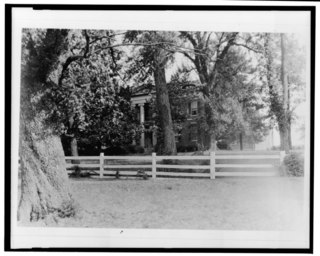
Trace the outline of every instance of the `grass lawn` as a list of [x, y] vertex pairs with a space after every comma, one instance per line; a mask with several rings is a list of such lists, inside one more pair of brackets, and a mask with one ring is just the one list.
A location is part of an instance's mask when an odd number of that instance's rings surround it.
[[73, 195], [79, 204], [80, 212], [75, 218], [65, 219], [57, 224], [58, 226], [116, 228], [143, 228], [166, 229], [209, 229], [232, 230], [294, 230], [300, 228], [302, 223], [303, 187], [303, 178], [273, 177], [263, 177], [259, 178], [253, 177], [243, 178], [218, 178], [214, 180], [204, 179], [153, 179], [146, 180], [124, 179], [117, 180], [113, 179], [105, 179], [101, 180], [89, 178], [70, 179]]

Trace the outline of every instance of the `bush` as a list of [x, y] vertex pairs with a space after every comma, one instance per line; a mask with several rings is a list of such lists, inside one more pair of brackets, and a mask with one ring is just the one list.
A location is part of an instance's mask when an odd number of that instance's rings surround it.
[[301, 154], [295, 153], [291, 153], [287, 155], [286, 155], [284, 159], [284, 164], [285, 172], [288, 176], [292, 176], [299, 177], [304, 176], [304, 160]]
[[231, 149], [228, 142], [225, 140], [219, 140], [216, 145], [218, 149], [223, 150], [231, 150]]

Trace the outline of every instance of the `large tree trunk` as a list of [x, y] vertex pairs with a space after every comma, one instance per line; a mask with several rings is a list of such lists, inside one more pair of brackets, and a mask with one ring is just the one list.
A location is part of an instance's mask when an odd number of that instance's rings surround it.
[[[71, 156], [79, 156], [78, 149], [78, 144], [77, 139], [76, 137], [72, 137], [70, 142]], [[75, 164], [80, 164], [80, 161], [78, 160], [72, 160], [72, 163]]]
[[280, 139], [280, 150], [283, 150], [287, 152], [287, 154], [290, 150], [290, 133], [289, 126], [287, 125], [283, 125], [280, 129], [279, 127]]
[[[40, 45], [36, 50], [34, 42], [29, 38], [30, 55], [26, 60], [27, 64], [23, 66], [23, 73], [25, 78], [21, 82], [21, 94], [20, 138], [19, 150], [21, 169], [21, 193], [18, 210], [18, 219], [21, 224], [26, 224], [32, 221], [37, 221], [42, 220], [47, 223], [60, 217], [69, 217], [75, 214], [74, 204], [69, 187], [64, 154], [60, 138], [52, 127], [56, 124], [48, 122], [45, 111], [41, 105], [39, 107], [33, 100], [35, 95], [41, 95], [46, 88], [52, 88], [53, 83], [57, 85], [62, 79], [62, 70], [68, 67], [59, 68], [60, 62], [60, 57], [66, 49], [66, 38], [68, 34], [68, 30], [57, 30], [49, 29]], [[42, 54], [34, 54], [37, 52]]]
[[289, 135], [288, 133], [289, 139], [289, 148], [292, 149], [292, 140], [291, 125], [291, 120], [290, 120], [288, 125], [289, 127], [288, 126], [289, 132], [288, 130]]
[[210, 136], [210, 151], [216, 151], [216, 138], [215, 133], [211, 133]]
[[290, 131], [289, 108], [289, 91], [288, 86], [287, 65], [287, 60], [285, 42], [285, 38], [283, 32], [281, 35], [281, 75], [283, 94], [283, 119], [284, 117], [283, 124], [281, 127], [280, 135], [282, 138], [282, 142], [281, 149], [287, 151], [285, 152], [289, 152], [290, 148], [290, 134], [289, 136]]
[[74, 124], [74, 114], [72, 114], [69, 118], [69, 129], [71, 134], [70, 137], [71, 137], [70, 144], [70, 148], [71, 156], [79, 156], [78, 151], [78, 147], [77, 138], [75, 136], [74, 129], [75, 131]]
[[160, 60], [156, 62], [154, 69], [154, 75], [156, 90], [156, 96], [157, 106], [159, 114], [160, 119], [160, 123], [163, 133], [163, 148], [162, 153], [166, 155], [174, 155], [177, 153], [176, 148], [175, 137], [171, 113], [169, 98], [166, 82], [165, 75], [165, 70], [163, 65], [162, 65]]
[[44, 128], [41, 124], [41, 120], [37, 119], [27, 123], [27, 120], [21, 120], [20, 145], [21, 174], [22, 178], [21, 185], [21, 194], [18, 212], [18, 220], [23, 224], [33, 221], [43, 220], [46, 222], [59, 217], [68, 217], [74, 214], [74, 209], [73, 202], [69, 188], [64, 155], [60, 138], [59, 136], [55, 135], [49, 130]]
[[74, 136], [71, 140], [70, 144], [71, 150], [71, 155], [74, 156], [79, 156], [78, 151], [77, 140]]

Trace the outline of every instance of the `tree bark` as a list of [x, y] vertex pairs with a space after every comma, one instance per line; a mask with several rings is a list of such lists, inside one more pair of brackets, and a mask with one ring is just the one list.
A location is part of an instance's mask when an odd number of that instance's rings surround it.
[[176, 148], [175, 137], [171, 113], [169, 98], [166, 81], [165, 76], [165, 69], [162, 60], [157, 59], [160, 54], [155, 57], [154, 77], [156, 89], [156, 97], [157, 105], [159, 113], [161, 127], [163, 132], [163, 154], [168, 155], [174, 155], [177, 153]]
[[60, 137], [52, 133], [49, 129], [45, 129], [41, 123], [41, 119], [37, 118], [29, 122], [26, 120], [21, 120], [20, 145], [21, 175], [22, 175], [21, 190], [21, 194], [18, 211], [18, 219], [20, 223], [25, 224], [31, 221], [36, 221], [43, 220], [47, 223], [58, 217], [68, 217], [75, 214], [74, 203], [69, 188], [64, 155]]

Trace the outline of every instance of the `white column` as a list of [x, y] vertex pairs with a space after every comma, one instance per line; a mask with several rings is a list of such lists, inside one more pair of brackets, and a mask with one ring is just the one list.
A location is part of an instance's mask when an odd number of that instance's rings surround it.
[[139, 104], [140, 108], [140, 123], [144, 123], [145, 119], [144, 104], [142, 103], [143, 104]]
[[[144, 104], [139, 104], [140, 108], [140, 123], [143, 124], [145, 120]], [[140, 142], [140, 146], [145, 147], [145, 135], [143, 131], [141, 134]]]

